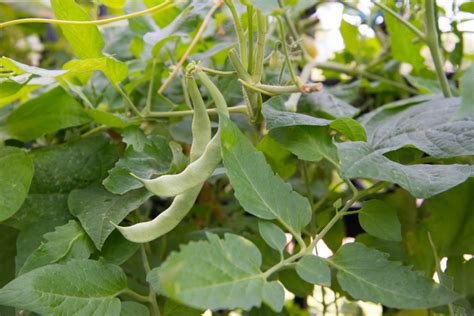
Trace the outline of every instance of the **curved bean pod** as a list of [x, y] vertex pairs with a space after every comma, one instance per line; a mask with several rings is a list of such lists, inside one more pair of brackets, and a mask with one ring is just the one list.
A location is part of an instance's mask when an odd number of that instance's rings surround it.
[[175, 197], [171, 205], [154, 219], [150, 221], [140, 223], [127, 227], [123, 227], [114, 225], [122, 234], [127, 240], [137, 243], [143, 243], [151, 241], [167, 233], [176, 227], [189, 212], [194, 204], [199, 194], [202, 187], [202, 182], [201, 184]]
[[[118, 226], [112, 223], [122, 234], [127, 240], [138, 243], [143, 243], [151, 241], [167, 233], [176, 227], [189, 212], [194, 204], [201, 190], [204, 181], [181, 194], [177, 195], [170, 206], [153, 220], [126, 227]], [[194, 113], [192, 125], [193, 142], [190, 154], [191, 161], [194, 161], [203, 154], [211, 138], [211, 129], [210, 120], [203, 101], [196, 83], [192, 77], [187, 79], [189, 94], [194, 106]]]
[[[219, 129], [206, 147], [202, 155], [196, 160], [190, 163], [181, 173], [177, 174], [164, 175], [154, 179], [144, 179], [138, 178], [145, 186], [149, 191], [156, 195], [164, 197], [169, 197], [178, 195], [192, 188], [205, 181], [210, 177], [221, 160], [220, 149], [220, 130]], [[229, 112], [224, 97], [215, 85], [203, 71], [196, 71], [203, 84], [208, 90], [216, 105], [217, 111], [229, 117]]]
[[169, 197], [178, 195], [188, 190], [205, 181], [210, 177], [221, 160], [220, 151], [220, 131], [218, 131], [211, 140], [206, 147], [203, 154], [196, 160], [190, 163], [181, 173], [177, 174], [164, 175], [154, 179], [143, 179], [139, 178], [147, 189], [154, 194], [163, 197]]

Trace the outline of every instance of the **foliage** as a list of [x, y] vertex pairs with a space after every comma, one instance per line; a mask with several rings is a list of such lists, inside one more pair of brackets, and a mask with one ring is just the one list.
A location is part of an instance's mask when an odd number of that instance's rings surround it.
[[[208, 310], [217, 315], [305, 315], [314, 314], [367, 315], [472, 315], [474, 311], [474, 158], [474, 65], [466, 44], [473, 35], [462, 31], [463, 19], [474, 20], [472, 3], [454, 4], [450, 32], [439, 28], [437, 17], [449, 20], [451, 15], [432, 1], [378, 1], [364, 11], [360, 1], [227, 0], [205, 1], [50, 0], [50, 4], [0, 3], [0, 150], [0, 315], [200, 315]], [[339, 8], [346, 14], [339, 28], [345, 47], [328, 58], [320, 41], [322, 12]], [[458, 39], [449, 50], [448, 36]]]

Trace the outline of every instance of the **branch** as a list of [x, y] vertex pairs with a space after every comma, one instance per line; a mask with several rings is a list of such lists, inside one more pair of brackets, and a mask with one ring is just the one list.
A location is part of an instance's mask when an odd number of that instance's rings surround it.
[[161, 86], [158, 91], [159, 94], [162, 94], [166, 88], [182, 66], [197, 43], [205, 30], [206, 26], [210, 21], [215, 11], [223, 4], [224, 0], [218, 0], [210, 10], [207, 14], [202, 23], [198, 31], [189, 46], [180, 60], [163, 84]]

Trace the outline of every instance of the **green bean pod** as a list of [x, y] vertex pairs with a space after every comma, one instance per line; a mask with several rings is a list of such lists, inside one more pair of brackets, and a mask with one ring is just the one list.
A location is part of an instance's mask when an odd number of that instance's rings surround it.
[[[154, 179], [144, 179], [138, 178], [150, 192], [158, 196], [169, 197], [179, 195], [205, 181], [211, 176], [215, 169], [221, 161], [220, 148], [220, 129], [207, 145], [203, 153], [199, 158], [192, 162], [179, 174], [164, 175]], [[222, 94], [209, 78], [203, 71], [198, 71], [197, 73], [203, 84], [208, 90], [215, 103], [217, 111], [229, 117], [229, 113], [226, 102]]]
[[221, 160], [220, 151], [220, 131], [218, 131], [207, 145], [203, 154], [196, 160], [190, 163], [181, 173], [177, 174], [164, 175], [154, 179], [143, 179], [139, 178], [147, 189], [155, 195], [165, 197], [169, 197], [178, 195], [188, 190], [205, 181], [210, 177]]
[[[143, 243], [151, 241], [167, 233], [176, 227], [189, 212], [194, 204], [203, 185], [204, 181], [181, 194], [177, 195], [170, 206], [153, 220], [136, 224], [131, 226], [125, 227], [114, 225], [122, 234], [127, 240], [138, 243]], [[191, 148], [190, 157], [191, 161], [198, 159], [204, 152], [211, 138], [211, 123], [197, 85], [193, 78], [188, 78], [187, 81], [189, 94], [194, 106], [194, 112], [192, 125], [193, 143]]]

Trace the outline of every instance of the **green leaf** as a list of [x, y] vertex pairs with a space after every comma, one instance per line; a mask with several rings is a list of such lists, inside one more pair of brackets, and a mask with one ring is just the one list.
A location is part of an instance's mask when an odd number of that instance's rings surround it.
[[324, 286], [331, 286], [331, 273], [330, 269], [328, 265], [324, 259], [320, 257], [312, 255], [306, 255], [299, 260], [296, 265], [296, 271], [301, 278], [306, 281], [312, 284], [316, 284]]
[[287, 243], [285, 234], [283, 230], [282, 230], [276, 225], [270, 222], [264, 221], [259, 221], [258, 225], [260, 234], [267, 244], [274, 249], [279, 251], [281, 253], [284, 249]]
[[[61, 25], [61, 29], [64, 35], [71, 45], [76, 55], [81, 59], [101, 57], [104, 44], [102, 37], [97, 27], [92, 25], [88, 26], [80, 25]], [[75, 0], [51, 0], [51, 4], [54, 14], [57, 19], [66, 20], [85, 21], [90, 20], [90, 17], [84, 8], [77, 4]]]
[[101, 250], [100, 255], [106, 262], [111, 263], [117, 265], [121, 265], [133, 256], [137, 252], [140, 247], [140, 244], [131, 242], [124, 238], [122, 234], [118, 230], [114, 230], [106, 240]]
[[439, 83], [439, 81], [411, 75], [406, 75], [405, 77], [409, 82], [412, 85], [417, 88], [420, 92], [425, 93], [440, 93], [442, 92], [441, 87]]
[[462, 3], [459, 7], [459, 11], [460, 10], [465, 12], [474, 13], [474, 4], [471, 2], [464, 2], [466, 3]]
[[0, 221], [3, 221], [15, 214], [21, 206], [28, 193], [33, 176], [34, 169], [32, 161], [25, 151], [14, 147], [0, 147]]
[[371, 200], [364, 203], [359, 214], [359, 221], [363, 229], [370, 234], [381, 239], [395, 241], [402, 241], [401, 231], [401, 227], [396, 210], [386, 203], [380, 200]]
[[324, 112], [336, 118], [353, 117], [360, 111], [345, 101], [325, 91], [314, 93], [308, 94], [299, 102], [305, 102], [310, 105], [310, 107], [313, 111], [317, 111]]
[[0, 98], [2, 99], [16, 95], [24, 86], [28, 83], [29, 77], [28, 75], [24, 76], [15, 76], [4, 78], [0, 78]]
[[406, 28], [406, 26], [401, 23], [395, 18], [389, 14], [384, 14], [384, 20], [387, 24], [387, 28], [390, 35], [389, 37], [390, 41], [390, 46], [393, 57], [399, 61], [409, 63], [414, 66], [415, 69], [419, 68], [424, 67], [424, 60], [420, 53], [422, 46], [422, 42], [414, 42], [416, 35]]
[[72, 260], [63, 265], [57, 264], [42, 267], [20, 276], [0, 290], [0, 304], [29, 310], [39, 314], [54, 315], [119, 315], [121, 307], [120, 300], [116, 296], [126, 289], [127, 285], [126, 276], [119, 267], [90, 260]]
[[7, 57], [0, 57], [0, 66], [4, 68], [1, 70], [7, 70], [15, 72], [17, 74], [30, 74], [42, 77], [57, 77], [65, 74], [68, 71], [62, 70], [50, 70], [32, 66], [24, 64]]
[[344, 178], [366, 178], [386, 181], [398, 184], [403, 188], [410, 192], [413, 196], [421, 198], [427, 198], [447, 190], [463, 182], [473, 174], [474, 170], [472, 166], [459, 164], [447, 165], [430, 165], [426, 164], [404, 165], [394, 162], [385, 157], [380, 151], [376, 151], [368, 144], [363, 142], [337, 143], [338, 153], [341, 164], [341, 173]]
[[[10, 227], [0, 224], [0, 287], [2, 287], [13, 279], [15, 278], [15, 266], [16, 244], [16, 240], [18, 235], [18, 231]], [[0, 305], [0, 315], [15, 315], [15, 310], [12, 308]]]
[[66, 262], [72, 259], [88, 259], [91, 253], [92, 253], [96, 250], [82, 228], [76, 221], [71, 221], [62, 226], [56, 227], [55, 231], [48, 233], [43, 236], [45, 241], [28, 257], [19, 272], [20, 275], [35, 269], [49, 264]]
[[275, 10], [279, 9], [279, 6], [278, 1], [272, 0], [248, 0], [249, 4], [250, 3], [258, 9], [262, 11], [265, 15], [270, 15]]
[[257, 151], [250, 142], [240, 131], [236, 125], [226, 118], [220, 117], [222, 131], [221, 136], [223, 160], [231, 183], [235, 191], [235, 196], [246, 211], [260, 218], [269, 220], [276, 219], [293, 233], [299, 233], [304, 226], [308, 224], [311, 218], [311, 208], [308, 200], [292, 190], [291, 186], [277, 176], [266, 162], [262, 153]]
[[302, 125], [317, 126], [326, 126], [331, 124], [330, 120], [315, 117], [303, 114], [291, 112], [280, 111], [270, 106], [268, 102], [272, 101], [274, 102], [275, 97], [266, 102], [262, 109], [262, 113], [265, 119], [267, 125], [266, 127], [270, 130], [281, 127], [285, 127]]
[[[472, 88], [474, 85], [474, 64], [473, 62], [465, 72], [463, 77], [461, 81], [461, 99], [462, 99], [460, 107], [455, 117], [457, 118], [461, 118], [465, 117], [470, 116], [474, 113], [474, 89]], [[474, 8], [474, 5], [471, 6]], [[464, 3], [467, 4], [469, 3]]]
[[113, 83], [117, 84], [123, 80], [128, 76], [128, 68], [127, 64], [119, 61], [114, 58], [109, 56], [104, 57], [83, 59], [77, 60], [72, 60], [66, 63], [63, 67], [63, 69], [69, 70], [66, 76], [69, 77], [73, 75], [89, 75], [95, 71], [99, 71], [103, 72], [106, 77]]
[[260, 268], [262, 259], [258, 248], [249, 241], [239, 236], [231, 234], [225, 234], [225, 239], [219, 239], [215, 234], [208, 234], [208, 241], [197, 241], [181, 247], [179, 252], [172, 253], [161, 266], [151, 271], [147, 279], [151, 281], [158, 279], [162, 293], [174, 300], [195, 308], [212, 310], [241, 308], [248, 311], [254, 306], [260, 306], [263, 300], [266, 304], [272, 304], [272, 308], [276, 310], [281, 309], [284, 300], [281, 294], [282, 289], [281, 285], [267, 282]]
[[120, 9], [124, 7], [126, 3], [126, 0], [101, 0], [102, 3], [111, 8], [118, 9]]
[[340, 286], [351, 295], [354, 299], [370, 301], [382, 304], [388, 307], [396, 308], [419, 309], [445, 305], [458, 299], [459, 295], [440, 285], [435, 284], [431, 279], [423, 277], [420, 273], [412, 271], [409, 267], [403, 266], [398, 262], [386, 260], [387, 255], [376, 250], [368, 248], [360, 243], [349, 243], [341, 247], [338, 252], [327, 262], [337, 270], [337, 278]]
[[121, 307], [120, 316], [149, 316], [150, 314], [148, 307], [142, 304], [132, 301], [124, 301], [126, 302], [121, 302]]
[[146, 201], [151, 195], [147, 190], [138, 190], [132, 191], [124, 195], [115, 195], [98, 186], [94, 185], [86, 188], [72, 191], [69, 196], [68, 201], [69, 208], [72, 214], [78, 217], [83, 227], [94, 243], [96, 247], [100, 250], [107, 238], [114, 229], [114, 227], [111, 223], [119, 223], [131, 212], [136, 209]]
[[59, 130], [88, 123], [90, 119], [81, 105], [64, 90], [59, 86], [45, 93], [24, 103], [17, 109], [12, 112], [7, 118], [5, 128], [8, 134], [12, 137], [23, 141], [27, 141], [35, 139], [45, 134], [55, 132]]
[[337, 149], [333, 143], [329, 128], [316, 126], [291, 126], [289, 127], [273, 129], [270, 134], [273, 138], [294, 154], [301, 160], [314, 161], [319, 161], [324, 158], [326, 159], [336, 166], [338, 165]]
[[95, 109], [87, 109], [86, 111], [89, 116], [97, 123], [105, 125], [111, 127], [124, 128], [133, 125], [139, 125], [139, 122], [130, 120], [115, 113], [111, 113]]
[[[158, 135], [151, 135], [146, 138], [142, 131], [136, 128], [137, 132], [129, 134], [125, 133], [124, 141], [128, 144], [123, 157], [116, 163], [114, 168], [109, 171], [109, 175], [103, 182], [104, 186], [111, 192], [118, 194], [123, 194], [131, 190], [143, 187], [144, 184], [129, 174], [132, 173], [142, 178], [146, 179], [169, 172], [173, 159], [173, 154], [167, 140], [163, 137]], [[131, 131], [130, 127], [124, 131]]]
[[0, 224], [0, 232], [1, 230], [0, 239], [0, 287], [2, 287], [6, 284], [11, 280], [15, 278], [15, 270], [16, 240], [18, 235], [18, 231], [16, 229]]
[[17, 246], [16, 267], [18, 272], [23, 265], [27, 258], [33, 251], [40, 246], [44, 234], [54, 230], [55, 227], [66, 224], [72, 217], [68, 210], [67, 203], [67, 194], [56, 193], [46, 194], [35, 194], [30, 193], [20, 209], [16, 214], [4, 223], [21, 230], [17, 240]]
[[474, 154], [474, 143], [472, 141], [474, 126], [474, 117], [469, 117], [462, 119], [453, 119], [453, 115], [458, 111], [461, 102], [461, 98], [445, 98], [443, 99], [436, 99], [416, 105], [414, 105], [406, 109], [402, 108], [394, 108], [384, 110], [371, 120], [370, 126], [366, 128], [368, 133], [368, 143], [372, 145], [373, 149], [383, 153], [396, 150], [404, 146], [412, 145], [434, 157], [443, 158]]
[[116, 147], [111, 140], [103, 135], [96, 135], [67, 143], [31, 151], [30, 155], [34, 163], [35, 174], [31, 186], [30, 193], [69, 193], [72, 189], [83, 188], [93, 183], [100, 183], [101, 180], [106, 177], [108, 170], [113, 167], [118, 155]]
[[278, 175], [284, 179], [286, 179], [293, 175], [297, 170], [296, 162], [291, 152], [272, 138], [268, 134], [263, 137], [263, 139], [258, 143], [256, 148], [264, 154], [267, 162], [269, 163], [271, 167]]
[[339, 118], [335, 120], [330, 124], [331, 128], [346, 136], [349, 140], [354, 141], [367, 141], [367, 137], [366, 132], [363, 126], [357, 121], [351, 118]]
[[461, 256], [467, 253], [474, 253], [474, 234], [472, 228], [474, 225], [474, 197], [472, 193], [474, 189], [474, 180], [470, 179], [465, 183], [439, 195], [424, 201], [421, 207], [422, 214], [430, 214], [422, 219], [417, 230], [422, 231], [426, 236], [429, 231], [440, 256]]
[[170, 299], [167, 299], [164, 305], [164, 309], [163, 314], [165, 316], [201, 316], [203, 313], [203, 311], [195, 309], [192, 308], [182, 304], [180, 304]]

